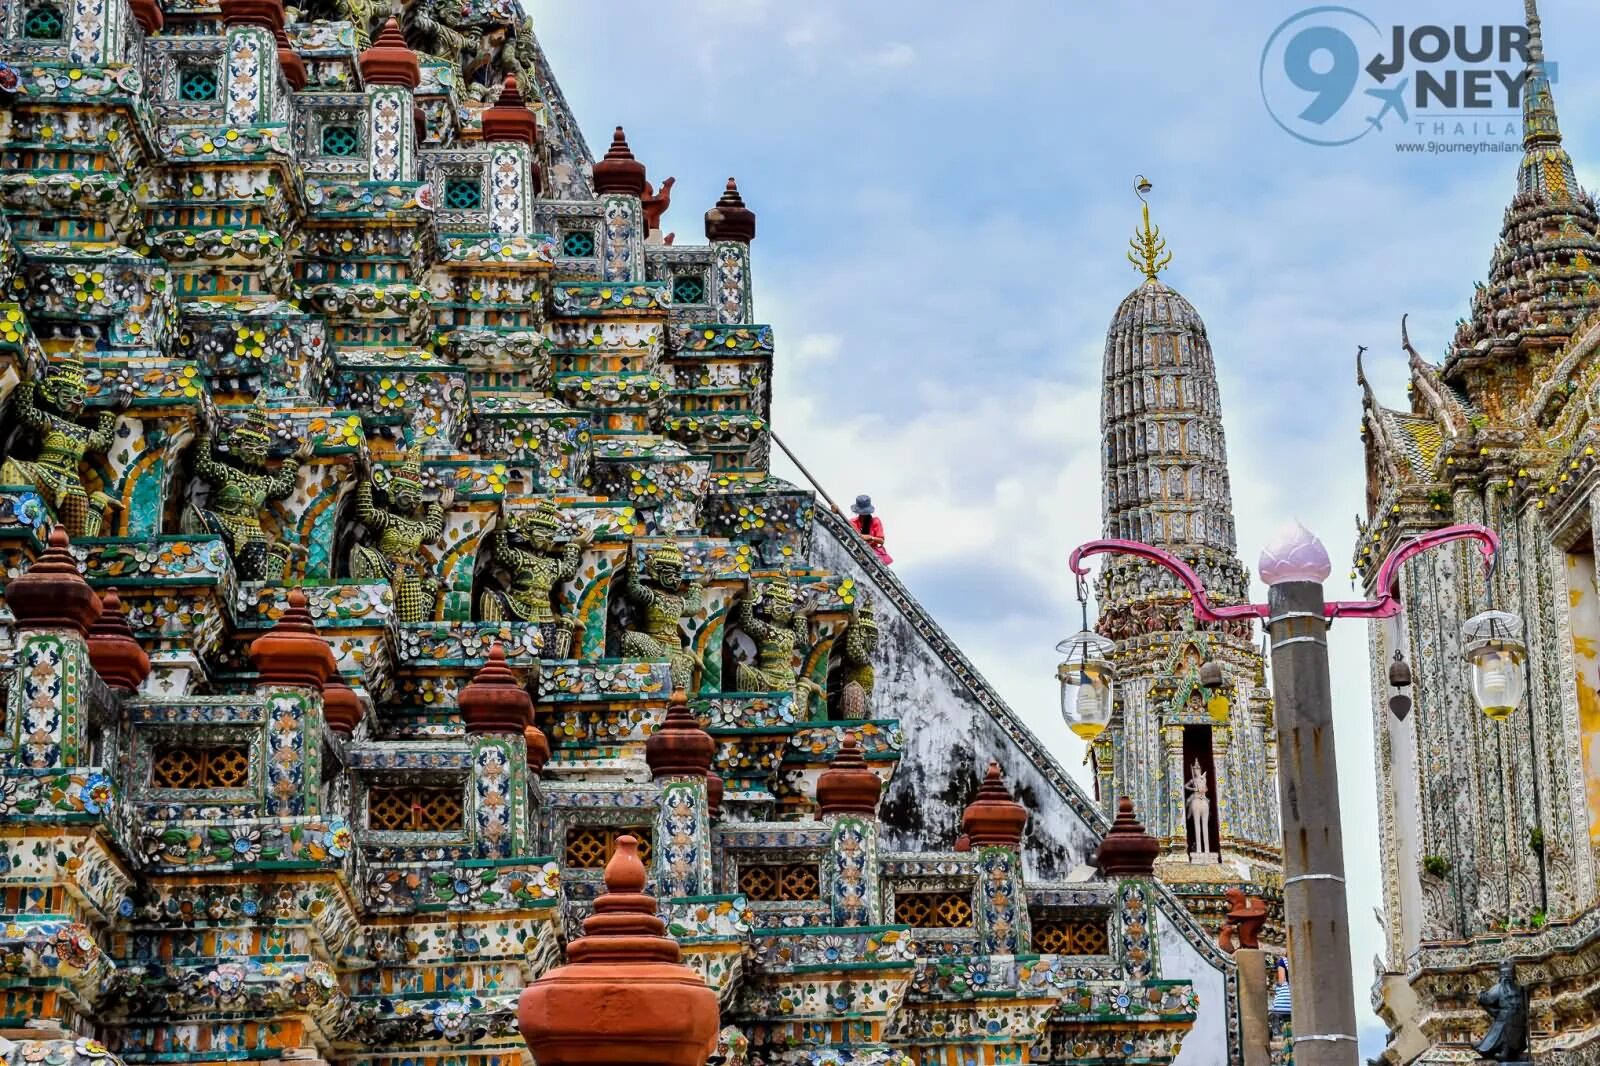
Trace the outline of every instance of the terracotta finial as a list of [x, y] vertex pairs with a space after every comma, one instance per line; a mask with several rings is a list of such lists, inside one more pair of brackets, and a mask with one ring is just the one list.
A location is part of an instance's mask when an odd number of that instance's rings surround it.
[[225, 26], [238, 26], [251, 25], [261, 27], [273, 32], [275, 36], [284, 29], [285, 15], [282, 0], [220, 0], [220, 12]]
[[706, 776], [711, 766], [716, 746], [714, 740], [704, 730], [689, 709], [686, 693], [680, 689], [672, 692], [666, 717], [646, 741], [646, 761], [655, 777], [676, 776]]
[[529, 108], [521, 94], [514, 74], [508, 73], [503, 83], [501, 94], [493, 106], [484, 111], [482, 118], [482, 136], [485, 141], [518, 141], [532, 146], [538, 142], [538, 119]]
[[714, 771], [708, 771], [706, 778], [706, 788], [708, 815], [713, 820], [720, 818], [725, 790], [725, 783], [721, 776]]
[[855, 734], [851, 732], [846, 735], [837, 754], [828, 768], [819, 777], [815, 788], [820, 814], [862, 814], [875, 817], [881, 793], [881, 782], [877, 774], [867, 766]]
[[1160, 844], [1149, 834], [1135, 816], [1131, 799], [1124, 796], [1119, 799], [1117, 816], [1095, 854], [1096, 863], [1103, 874], [1120, 876], [1152, 876]]
[[754, 212], [745, 205], [734, 178], [730, 177], [721, 197], [705, 217], [705, 232], [709, 241], [733, 241], [747, 243], [753, 241], [756, 233], [756, 218]]
[[1225, 890], [1225, 897], [1229, 900], [1228, 922], [1237, 930], [1239, 947], [1250, 949], [1259, 948], [1259, 931], [1268, 918], [1266, 904], [1258, 898], [1246, 895], [1241, 888], [1234, 886]]
[[528, 769], [530, 773], [538, 775], [549, 761], [552, 753], [550, 744], [543, 731], [533, 724], [529, 724], [523, 729]]
[[998, 762], [991, 761], [984, 779], [974, 799], [963, 812], [962, 826], [974, 847], [993, 846], [1019, 846], [1028, 815], [1026, 808], [1012, 799], [1005, 787]]
[[406, 42], [397, 19], [391, 16], [385, 23], [372, 45], [359, 55], [359, 65], [363, 80], [368, 85], [387, 85], [415, 89], [421, 81], [419, 58]]
[[325, 681], [336, 672], [336, 663], [330, 646], [319, 634], [309, 610], [309, 599], [298, 586], [289, 592], [287, 609], [270, 630], [252, 642], [249, 654], [258, 671], [258, 684], [302, 685], [322, 689]]
[[359, 696], [343, 679], [341, 675], [335, 672], [324, 685], [323, 692], [324, 722], [333, 732], [347, 738], [351, 736], [363, 717], [364, 709]]
[[99, 617], [88, 630], [88, 654], [94, 669], [111, 688], [136, 691], [150, 674], [150, 659], [138, 642], [128, 622], [115, 589], [107, 589], [101, 596], [102, 609]]
[[277, 44], [277, 55], [286, 79], [294, 91], [303, 90], [308, 83], [308, 76], [302, 59], [294, 49], [284, 29], [280, 26], [274, 31]]
[[55, 628], [74, 629], [83, 637], [101, 613], [101, 601], [80, 573], [76, 560], [70, 550], [70, 540], [63, 526], [57, 525], [48, 533], [46, 549], [23, 574], [10, 582], [4, 589], [5, 600], [15, 618], [20, 631]]
[[593, 179], [595, 191], [600, 194], [618, 194], [643, 198], [647, 184], [645, 166], [633, 156], [622, 126], [616, 126], [613, 140], [605, 156], [593, 165]]
[[675, 184], [675, 177], [668, 177], [657, 190], [647, 181], [645, 186], [642, 202], [647, 234], [659, 230], [662, 217], [670, 205], [672, 188]]
[[500, 641], [495, 641], [490, 649], [487, 661], [458, 696], [457, 705], [469, 733], [524, 735], [525, 728], [531, 723], [533, 707], [531, 697], [508, 666], [505, 650]]
[[623, 835], [604, 871], [607, 892], [595, 899], [594, 914], [583, 922], [584, 936], [568, 946], [569, 964], [548, 972], [520, 993], [518, 1028], [540, 1066], [602, 1066], [627, 1063], [633, 1066], [703, 1066], [714, 1046], [719, 1023], [717, 997], [696, 972], [682, 964], [680, 948], [656, 913], [656, 900], [643, 893], [647, 875], [633, 836]]
[[130, 10], [147, 36], [153, 34], [164, 28], [164, 13], [158, 0], [130, 0]]

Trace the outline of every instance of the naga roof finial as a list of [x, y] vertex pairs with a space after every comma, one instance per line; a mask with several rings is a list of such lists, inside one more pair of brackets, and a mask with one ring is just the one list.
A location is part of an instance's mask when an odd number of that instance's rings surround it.
[[1144, 175], [1137, 175], [1135, 182], [1135, 191], [1142, 204], [1143, 227], [1130, 242], [1129, 262], [1150, 280], [1156, 280], [1160, 272], [1170, 264], [1172, 255], [1161, 235], [1159, 227], [1152, 227], [1148, 203], [1145, 199], [1146, 194], [1152, 190], [1152, 184]]

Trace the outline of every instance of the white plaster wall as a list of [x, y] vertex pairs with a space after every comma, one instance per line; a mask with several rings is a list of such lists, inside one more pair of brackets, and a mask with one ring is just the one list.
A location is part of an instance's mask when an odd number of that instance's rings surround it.
[[1166, 915], [1155, 911], [1161, 977], [1167, 979], [1188, 979], [1193, 982], [1200, 1004], [1195, 1024], [1175, 1061], [1176, 1066], [1224, 1066], [1228, 1062], [1225, 1012], [1219, 1007], [1226, 1002], [1226, 979], [1224, 973], [1216, 968], [1191, 945]]

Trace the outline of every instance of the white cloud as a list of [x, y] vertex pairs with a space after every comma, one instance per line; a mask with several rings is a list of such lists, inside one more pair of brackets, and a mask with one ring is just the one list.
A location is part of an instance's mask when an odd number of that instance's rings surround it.
[[916, 48], [907, 42], [893, 42], [884, 46], [871, 55], [870, 60], [873, 65], [885, 68], [896, 68], [909, 66], [916, 61]]

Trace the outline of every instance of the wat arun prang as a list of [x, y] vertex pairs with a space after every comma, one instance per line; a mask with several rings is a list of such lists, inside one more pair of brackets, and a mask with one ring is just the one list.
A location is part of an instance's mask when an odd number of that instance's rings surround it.
[[[0, 546], [7, 570], [0, 808], [0, 977], [8, 1064], [280, 1062], [510, 1066], [528, 1055], [515, 1018], [519, 993], [566, 957], [617, 849], [645, 863], [653, 905], [619, 866], [630, 928], [651, 929], [650, 906], [718, 1001], [722, 1063], [1241, 1062], [1236, 967], [1154, 871], [1150, 820], [1173, 851], [1172, 812], [1126, 806], [1112, 825], [869, 548], [807, 492], [768, 473], [772, 331], [756, 321], [750, 250], [757, 219], [735, 182], [704, 194], [706, 244], [667, 242], [661, 215], [689, 191], [649, 177], [619, 128], [594, 160], [527, 19], [505, 2], [405, 3], [396, 19], [351, 1], [287, 11], [276, 0], [5, 0], [0, 47], [0, 287]], [[1229, 662], [1239, 722], [1252, 720], [1247, 661]], [[1223, 861], [1253, 845], [1229, 825], [1218, 836]]]

